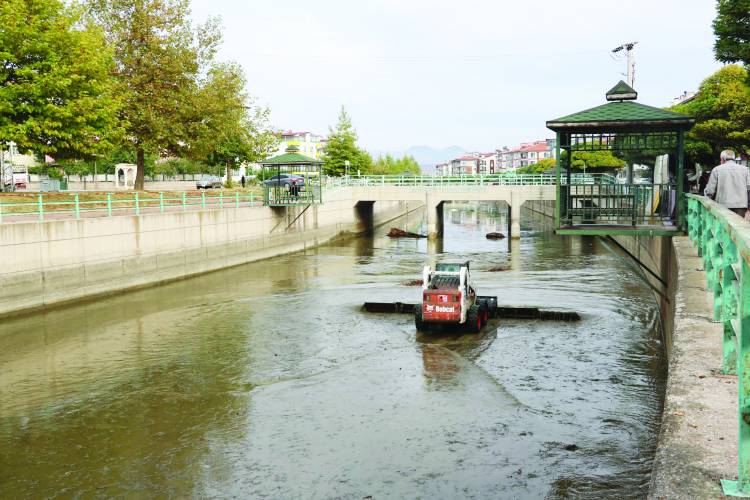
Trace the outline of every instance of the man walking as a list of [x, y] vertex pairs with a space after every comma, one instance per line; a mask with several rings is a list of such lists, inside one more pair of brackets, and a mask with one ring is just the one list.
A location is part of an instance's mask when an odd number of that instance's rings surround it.
[[735, 154], [733, 150], [723, 150], [720, 156], [720, 165], [712, 169], [704, 194], [744, 218], [748, 208], [748, 191], [750, 191], [750, 171], [745, 167], [734, 162]]

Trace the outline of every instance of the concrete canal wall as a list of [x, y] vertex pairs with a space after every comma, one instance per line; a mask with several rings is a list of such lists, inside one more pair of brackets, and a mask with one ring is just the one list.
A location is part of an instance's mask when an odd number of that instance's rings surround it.
[[[649, 498], [666, 499], [723, 498], [719, 479], [731, 479], [737, 476], [737, 377], [722, 375], [722, 324], [713, 320], [713, 298], [706, 288], [706, 279], [702, 261], [688, 236], [666, 237], [634, 237], [618, 236], [608, 242], [625, 258], [628, 254], [642, 263], [639, 274], [650, 283], [659, 304], [668, 369], [661, 426], [654, 461]], [[524, 209], [538, 216], [554, 218], [554, 202], [532, 201], [525, 203]]]
[[313, 247], [327, 242], [343, 233], [361, 233], [420, 207], [422, 203], [393, 201], [357, 204], [348, 188], [326, 191], [325, 204], [308, 207], [246, 207], [217, 210], [196, 211], [22, 223], [0, 224], [0, 316], [36, 311], [40, 308], [152, 285]]

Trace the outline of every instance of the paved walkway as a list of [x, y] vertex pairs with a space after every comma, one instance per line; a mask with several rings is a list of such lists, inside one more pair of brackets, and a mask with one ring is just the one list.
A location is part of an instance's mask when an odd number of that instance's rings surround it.
[[712, 296], [706, 291], [706, 279], [702, 262], [688, 237], [673, 237], [679, 268], [676, 291], [674, 336], [659, 445], [656, 455], [649, 498], [658, 499], [684, 499], [723, 498], [719, 479], [737, 479], [738, 430], [737, 415], [737, 376], [722, 375], [722, 350], [723, 326], [712, 319]]

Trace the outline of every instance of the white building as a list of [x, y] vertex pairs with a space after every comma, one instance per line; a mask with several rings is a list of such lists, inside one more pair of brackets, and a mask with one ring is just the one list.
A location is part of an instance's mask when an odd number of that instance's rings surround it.
[[532, 165], [545, 158], [555, 158], [555, 151], [556, 145], [554, 139], [549, 139], [520, 144], [517, 148], [511, 149], [507, 147], [497, 151], [499, 167], [500, 172], [514, 171], [518, 168], [526, 166]]
[[277, 151], [273, 156], [284, 154], [289, 146], [293, 145], [299, 147], [299, 153], [316, 159], [320, 159], [326, 142], [324, 137], [307, 131], [297, 132], [290, 130], [281, 132], [281, 139]]

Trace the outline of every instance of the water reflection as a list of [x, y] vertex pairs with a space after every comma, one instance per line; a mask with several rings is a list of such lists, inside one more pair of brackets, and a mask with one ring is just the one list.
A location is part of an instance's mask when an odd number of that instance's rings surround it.
[[[653, 299], [639, 280], [591, 239], [554, 237], [532, 218], [523, 219], [521, 240], [489, 241], [484, 234], [508, 226], [505, 204], [446, 205], [444, 240], [388, 240], [386, 227], [372, 235], [155, 288], [0, 324], [0, 496], [321, 497], [480, 497], [484, 498], [567, 497], [643, 497], [646, 491], [659, 420], [664, 371]], [[401, 284], [421, 277], [422, 265], [439, 260], [470, 260], [481, 294], [497, 295], [504, 304], [555, 306], [578, 310], [585, 318], [578, 324], [502, 321], [478, 335], [447, 332], [435, 335], [415, 334], [412, 318], [402, 315], [370, 315], [359, 311], [363, 301], [418, 302], [422, 289]], [[421, 213], [391, 224], [417, 232], [424, 223]]]

